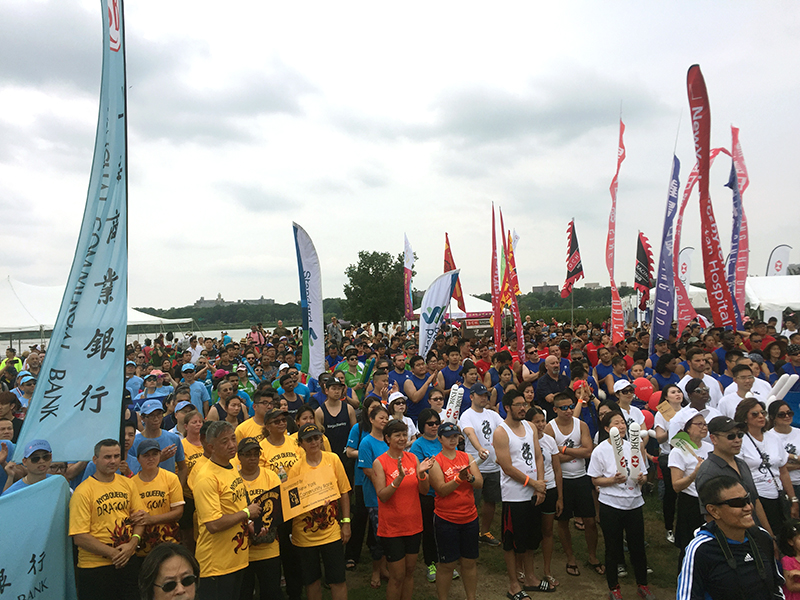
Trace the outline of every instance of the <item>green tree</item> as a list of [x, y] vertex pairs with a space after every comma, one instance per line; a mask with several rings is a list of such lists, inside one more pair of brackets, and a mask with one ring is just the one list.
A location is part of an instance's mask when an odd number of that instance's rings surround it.
[[371, 321], [376, 324], [381, 321], [397, 321], [403, 317], [403, 257], [400, 253], [394, 260], [390, 253], [360, 251], [358, 255], [358, 264], [348, 266], [345, 272], [349, 282], [343, 287], [347, 302], [344, 308], [344, 316], [350, 320]]

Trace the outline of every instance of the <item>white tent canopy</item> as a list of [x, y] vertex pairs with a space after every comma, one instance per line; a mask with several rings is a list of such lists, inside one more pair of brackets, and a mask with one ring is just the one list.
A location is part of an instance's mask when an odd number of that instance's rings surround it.
[[[37, 286], [17, 281], [8, 276], [0, 284], [0, 333], [36, 332], [52, 330], [56, 320], [64, 292], [64, 286]], [[176, 319], [165, 319], [143, 313], [128, 306], [128, 325], [150, 325], [154, 326], [192, 323], [190, 318]]]
[[794, 310], [800, 310], [800, 275], [786, 276], [756, 277], [747, 277], [745, 286], [746, 298], [752, 309], [768, 311], [782, 311], [788, 308]]

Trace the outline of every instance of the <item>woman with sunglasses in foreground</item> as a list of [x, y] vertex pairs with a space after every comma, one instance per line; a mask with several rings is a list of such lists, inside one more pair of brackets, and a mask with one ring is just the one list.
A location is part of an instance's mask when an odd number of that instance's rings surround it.
[[155, 547], [144, 560], [139, 575], [139, 589], [142, 600], [194, 600], [196, 596], [196, 585], [200, 572], [199, 564], [194, 557], [184, 546], [173, 543], [164, 543]]
[[794, 496], [798, 496], [800, 492], [800, 450], [800, 429], [792, 425], [794, 414], [787, 403], [781, 400], [771, 402], [768, 409], [770, 430], [777, 435], [788, 455], [788, 461], [786, 467], [789, 472], [794, 491]]

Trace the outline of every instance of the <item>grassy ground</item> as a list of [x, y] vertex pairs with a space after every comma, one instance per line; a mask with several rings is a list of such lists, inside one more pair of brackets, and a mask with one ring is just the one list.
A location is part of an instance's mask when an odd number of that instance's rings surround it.
[[[675, 597], [678, 568], [678, 550], [666, 541], [661, 512], [661, 504], [657, 495], [645, 495], [645, 521], [648, 562], [654, 573], [648, 577], [651, 589], [659, 599]], [[552, 563], [553, 574], [561, 584], [553, 597], [581, 598], [586, 600], [606, 597], [607, 589], [605, 577], [596, 574], [585, 565], [587, 556], [584, 535], [573, 528], [573, 545], [581, 572], [580, 577], [570, 577], [565, 571], [566, 560], [556, 534], [555, 546]], [[502, 549], [482, 546], [478, 564], [478, 599], [491, 598], [501, 599], [505, 597], [508, 583]], [[355, 572], [348, 573], [348, 598], [354, 600], [371, 600], [385, 597], [386, 587], [385, 581], [379, 590], [372, 589], [369, 584], [371, 566], [368, 561], [368, 554], [362, 554], [362, 562]], [[420, 557], [415, 579], [414, 600], [436, 600], [435, 586], [427, 581]], [[624, 598], [637, 598], [633, 573], [628, 561], [629, 575], [620, 579]], [[449, 595], [449, 599], [461, 599], [465, 597], [462, 584], [458, 580], [453, 582]], [[542, 565], [541, 552], [537, 552], [535, 559], [537, 574], [541, 575]], [[499, 506], [493, 528], [494, 535], [499, 539]], [[602, 531], [601, 527], [598, 556], [602, 562], [604, 556]], [[324, 598], [330, 598], [329, 592], [325, 591]]]

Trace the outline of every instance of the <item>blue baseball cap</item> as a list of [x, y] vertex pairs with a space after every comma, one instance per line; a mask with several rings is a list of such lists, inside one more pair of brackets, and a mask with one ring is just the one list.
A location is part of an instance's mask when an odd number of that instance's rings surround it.
[[193, 404], [189, 401], [185, 401], [185, 400], [178, 403], [175, 408], [175, 413], [179, 412], [179, 411], [188, 406], [192, 406], [193, 408]]
[[128, 366], [136, 366], [136, 363], [133, 361], [127, 361], [125, 364], [126, 368]]
[[149, 451], [154, 450], [158, 450], [160, 453], [160, 446], [157, 440], [153, 439], [145, 439], [137, 446], [137, 458], [143, 454]]
[[192, 363], [187, 363], [182, 366], [181, 371], [183, 372], [192, 371], [196, 371], [196, 366]]
[[34, 376], [30, 375], [25, 375], [20, 381], [20, 385], [25, 384], [31, 381], [36, 382], [37, 380]]
[[441, 424], [438, 430], [438, 437], [451, 437], [457, 435], [462, 435], [461, 430], [454, 423], [446, 422]]
[[477, 382], [470, 389], [470, 394], [481, 395], [488, 395], [488, 390], [483, 383]]
[[153, 399], [144, 402], [141, 407], [141, 414], [148, 415], [157, 410], [164, 410], [161, 400]]
[[47, 452], [52, 454], [52, 450], [50, 444], [46, 440], [42, 439], [35, 439], [30, 442], [25, 448], [23, 457], [27, 459], [36, 451], [43, 450]]
[[30, 371], [26, 370], [22, 370], [17, 373], [17, 377], [27, 376], [28, 375], [32, 375], [32, 373]]

